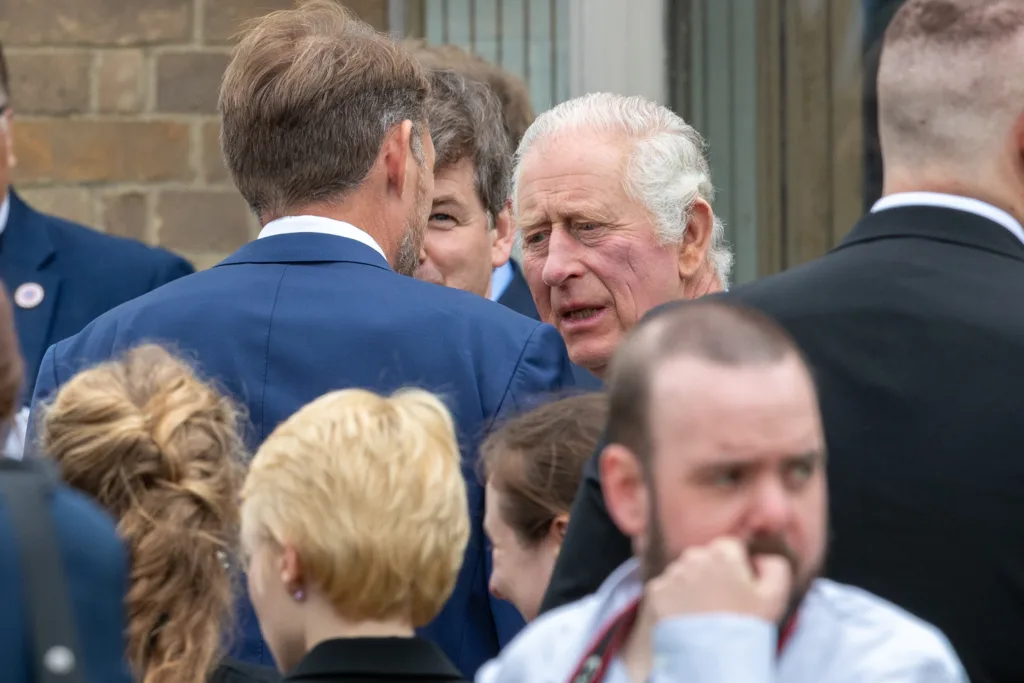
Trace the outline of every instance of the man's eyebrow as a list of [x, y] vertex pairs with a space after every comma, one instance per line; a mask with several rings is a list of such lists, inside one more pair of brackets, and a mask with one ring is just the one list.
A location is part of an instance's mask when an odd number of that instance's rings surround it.
[[535, 228], [548, 222], [547, 216], [537, 215], [527, 215], [526, 217], [521, 216], [517, 218], [516, 222], [519, 229], [524, 230]]
[[[731, 459], [719, 461], [700, 463], [695, 469], [699, 472], [716, 471], [724, 469], [747, 468], [759, 466], [762, 460], [740, 459]], [[818, 451], [807, 451], [786, 456], [782, 459], [784, 463], [791, 463], [795, 461], [810, 463], [815, 464], [823, 461], [825, 456], [824, 452]]]
[[456, 195], [450, 194], [444, 194], [433, 198], [433, 205], [453, 204], [458, 206], [462, 206], [462, 203]]

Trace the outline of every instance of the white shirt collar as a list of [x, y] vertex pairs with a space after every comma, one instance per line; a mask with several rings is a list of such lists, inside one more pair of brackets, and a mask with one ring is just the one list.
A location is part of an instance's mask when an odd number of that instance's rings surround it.
[[387, 261], [384, 251], [374, 238], [364, 231], [351, 224], [324, 217], [302, 215], [304, 216], [291, 216], [278, 219], [266, 224], [260, 232], [257, 239], [279, 235], [308, 232], [328, 234], [350, 239], [363, 243], [376, 251]]
[[505, 292], [512, 281], [514, 277], [514, 272], [510, 261], [493, 270], [490, 287], [490, 300], [494, 301], [498, 301]]
[[9, 193], [5, 193], [3, 199], [2, 204], [0, 204], [0, 234], [2, 234], [5, 228], [8, 220], [10, 209], [10, 202]]
[[950, 194], [931, 192], [904, 192], [886, 196], [878, 200], [871, 209], [872, 213], [889, 209], [906, 206], [928, 206], [954, 209], [976, 214], [1002, 225], [1024, 243], [1024, 228], [1021, 223], [1008, 213], [990, 204], [976, 199]]

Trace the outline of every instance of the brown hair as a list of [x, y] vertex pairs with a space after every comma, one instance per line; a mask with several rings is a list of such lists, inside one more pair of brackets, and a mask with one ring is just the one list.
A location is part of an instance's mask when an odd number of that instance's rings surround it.
[[421, 38], [404, 42], [426, 68], [452, 70], [470, 80], [486, 84], [497, 97], [502, 109], [502, 120], [509, 139], [510, 149], [514, 151], [535, 117], [528, 88], [522, 79], [508, 71], [454, 45], [431, 45]]
[[243, 473], [243, 449], [235, 406], [215, 389], [199, 380], [189, 367], [158, 346], [148, 345], [129, 351], [121, 361], [108, 362], [79, 373], [62, 387], [43, 415], [40, 434], [43, 451], [55, 460], [68, 484], [94, 498], [117, 518], [117, 528], [131, 552], [131, 583], [127, 597], [129, 662], [142, 683], [192, 683], [205, 680], [221, 658], [221, 643], [233, 608], [233, 590], [227, 559], [235, 555], [239, 522], [238, 499]]
[[525, 546], [534, 545], [543, 539], [558, 515], [568, 513], [583, 477], [583, 467], [598, 445], [608, 412], [606, 397], [603, 393], [587, 393], [546, 403], [506, 422], [488, 436], [481, 448], [481, 459], [486, 480], [504, 494], [501, 515]]
[[425, 101], [430, 89], [422, 68], [408, 52], [332, 0], [314, 0], [295, 9], [272, 12], [258, 21], [236, 46], [222, 83], [218, 107], [222, 117], [222, 147], [227, 165], [238, 188], [253, 210], [264, 220], [274, 219], [308, 203], [336, 199], [360, 185], [369, 173], [390, 130], [407, 119], [414, 123], [413, 153], [422, 153], [418, 144], [425, 119]]
[[15, 326], [13, 311], [6, 287], [0, 282], [0, 438], [6, 433], [19, 409], [25, 370]]
[[617, 350], [612, 362], [608, 386], [609, 406], [606, 441], [627, 447], [637, 456], [643, 466], [648, 466], [652, 448], [649, 433], [650, 385], [653, 377], [662, 365], [681, 356], [687, 356], [716, 364], [730, 366], [771, 365], [794, 355], [802, 359], [797, 346], [777, 323], [757, 311], [721, 301], [699, 300], [678, 303], [659, 310], [636, 326]]
[[427, 109], [432, 141], [435, 148], [435, 171], [451, 166], [466, 158], [472, 161], [474, 168], [476, 191], [481, 202], [492, 218], [502, 211], [508, 198], [512, 151], [509, 147], [507, 136], [501, 122], [500, 105], [486, 85], [469, 80], [450, 70], [439, 70], [431, 73], [431, 93]]

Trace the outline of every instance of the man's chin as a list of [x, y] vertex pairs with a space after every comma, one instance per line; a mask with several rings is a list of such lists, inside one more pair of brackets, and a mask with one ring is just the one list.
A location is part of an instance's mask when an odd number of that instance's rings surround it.
[[592, 338], [585, 338], [573, 339], [567, 343], [568, 356], [573, 363], [599, 376], [598, 373], [607, 367], [615, 348], [601, 337], [596, 335]]
[[417, 271], [414, 277], [418, 280], [432, 284], [441, 286], [445, 286], [443, 279], [438, 276], [427, 274]]

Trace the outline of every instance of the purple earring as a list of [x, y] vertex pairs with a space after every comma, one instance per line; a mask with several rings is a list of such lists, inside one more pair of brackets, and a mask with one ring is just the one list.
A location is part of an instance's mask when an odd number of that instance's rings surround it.
[[296, 602], [303, 602], [305, 598], [305, 594], [302, 589], [298, 589], [293, 593], [293, 597]]

